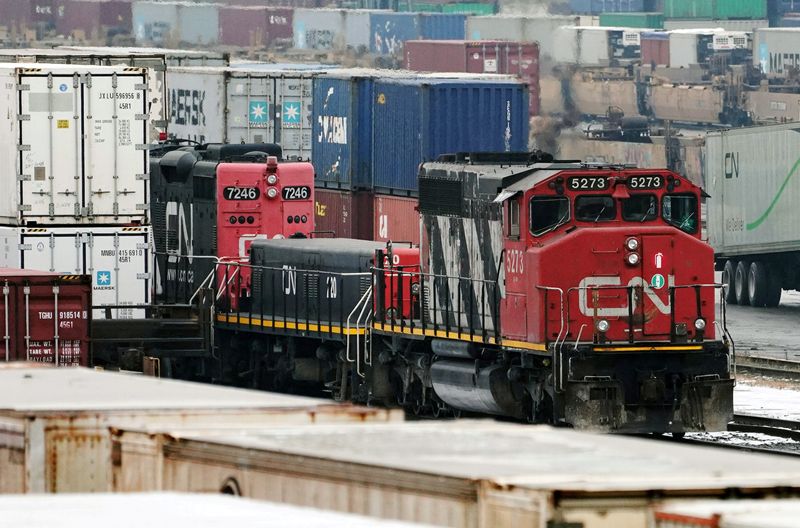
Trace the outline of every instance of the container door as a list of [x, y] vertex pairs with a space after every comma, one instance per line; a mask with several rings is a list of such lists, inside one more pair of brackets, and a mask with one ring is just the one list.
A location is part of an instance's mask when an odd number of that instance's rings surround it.
[[279, 78], [275, 80], [275, 99], [277, 107], [275, 114], [276, 142], [280, 143], [283, 148], [284, 157], [288, 159], [298, 159], [307, 160], [311, 158], [312, 119], [312, 108], [313, 98], [311, 77], [299, 77], [295, 78]]
[[20, 208], [24, 216], [45, 217], [52, 219], [74, 218], [81, 215], [81, 180], [82, 174], [81, 159], [82, 133], [80, 94], [80, 75], [25, 74], [20, 77], [20, 127], [19, 162]]
[[63, 230], [55, 231], [43, 228], [24, 229], [21, 238], [21, 251], [22, 255], [20, 265], [23, 269], [46, 271], [67, 274], [83, 274], [84, 270], [81, 232], [71, 230]]
[[[145, 305], [150, 302], [150, 257], [148, 232], [143, 228], [119, 228], [87, 233], [84, 240], [86, 257], [85, 272], [93, 278], [93, 306]], [[145, 309], [123, 308], [95, 309], [93, 317], [105, 318], [110, 314], [113, 319], [144, 318]]]
[[[30, 284], [16, 284], [17, 312], [26, 316], [17, 318], [17, 342], [16, 349], [20, 355], [18, 359], [53, 364], [57, 366], [86, 366], [88, 358], [88, 305], [91, 301], [88, 288], [78, 283], [72, 284], [66, 281], [38, 280]], [[77, 275], [69, 278], [77, 281]]]
[[248, 75], [228, 78], [228, 142], [233, 143], [272, 143], [276, 142], [273, 117], [278, 111], [274, 104], [274, 78], [264, 75], [256, 77]]
[[145, 211], [147, 201], [147, 190], [145, 178], [147, 171], [147, 118], [147, 93], [146, 80], [143, 75], [87, 75], [83, 87], [86, 143], [85, 152], [85, 189], [86, 215], [107, 217], [116, 221], [121, 217], [132, 217], [142, 215]]

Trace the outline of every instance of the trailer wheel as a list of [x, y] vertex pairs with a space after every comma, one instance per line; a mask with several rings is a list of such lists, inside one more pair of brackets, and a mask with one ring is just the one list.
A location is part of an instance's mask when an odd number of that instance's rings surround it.
[[748, 279], [750, 263], [746, 261], [739, 261], [736, 267], [736, 271], [734, 277], [734, 287], [737, 304], [744, 306], [749, 305], [750, 303], [747, 279]]
[[755, 261], [750, 264], [747, 285], [748, 293], [750, 300], [750, 304], [755, 307], [761, 307], [765, 306], [769, 295], [769, 291], [770, 279], [767, 267], [762, 261]]
[[732, 260], [727, 260], [724, 266], [722, 279], [724, 286], [725, 294], [725, 301], [729, 304], [735, 304], [737, 303], [735, 291], [735, 282], [736, 262]]
[[782, 276], [779, 268], [774, 265], [767, 265], [768, 281], [768, 290], [766, 302], [766, 307], [775, 307], [779, 306], [782, 293]]

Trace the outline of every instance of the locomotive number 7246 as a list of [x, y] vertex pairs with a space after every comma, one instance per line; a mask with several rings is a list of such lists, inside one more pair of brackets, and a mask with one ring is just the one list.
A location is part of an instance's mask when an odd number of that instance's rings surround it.
[[257, 187], [236, 187], [231, 186], [225, 187], [223, 193], [226, 200], [255, 200], [259, 198], [260, 192]]

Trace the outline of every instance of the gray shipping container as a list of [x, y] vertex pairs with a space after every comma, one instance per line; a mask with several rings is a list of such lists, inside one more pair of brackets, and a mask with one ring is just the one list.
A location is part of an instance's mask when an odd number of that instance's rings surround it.
[[[690, 499], [773, 495], [796, 496], [800, 493], [800, 460], [669, 443], [615, 435], [599, 435], [543, 426], [462, 420], [456, 421], [277, 428], [271, 431], [224, 436], [163, 435], [163, 488], [184, 491], [223, 489], [226, 482], [235, 481], [244, 496], [383, 518], [458, 527], [543, 527], [549, 522], [586, 528], [629, 528], [646, 526], [649, 510], [666, 496]], [[120, 473], [153, 466], [133, 457], [130, 465], [123, 454], [136, 447], [136, 434], [127, 448], [124, 431], [117, 451], [122, 453]]]
[[132, 6], [132, 23], [133, 35], [138, 45], [170, 46], [178, 43], [178, 11], [177, 4], [173, 3], [145, 1], [133, 1]]
[[760, 306], [778, 304], [772, 297], [776, 290], [779, 299], [780, 289], [798, 289], [800, 282], [796, 269], [800, 260], [800, 207], [800, 185], [796, 185], [796, 173], [800, 167], [800, 123], [734, 129], [707, 134], [706, 143], [705, 170], [707, 190], [711, 196], [708, 201], [708, 221], [709, 241], [717, 254], [719, 267], [725, 267], [733, 298], [729, 297], [729, 301]]
[[134, 375], [102, 372], [80, 368], [31, 368], [25, 365], [9, 364], [0, 369], [0, 385], [3, 397], [0, 401], [0, 493], [104, 492], [117, 490], [122, 483], [114, 477], [115, 465], [112, 458], [112, 427], [151, 427], [163, 431], [184, 428], [225, 430], [229, 434], [251, 428], [269, 428], [281, 424], [402, 420], [404, 415], [398, 411], [367, 408], [325, 400], [171, 380], [164, 380]]
[[581, 17], [573, 16], [537, 16], [501, 15], [497, 16], [483, 16], [467, 17], [466, 30], [466, 40], [494, 40], [492, 39], [535, 42], [539, 42], [541, 59], [552, 59], [555, 52], [555, 32], [560, 26], [581, 25]]
[[349, 48], [369, 50], [371, 41], [370, 28], [370, 10], [320, 9], [311, 9], [297, 8], [294, 13], [293, 25], [294, 39], [294, 47], [301, 49], [330, 49], [341, 50]]

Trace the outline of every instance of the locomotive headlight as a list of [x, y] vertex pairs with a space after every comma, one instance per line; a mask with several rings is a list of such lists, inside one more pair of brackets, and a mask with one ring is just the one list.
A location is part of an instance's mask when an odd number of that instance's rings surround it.
[[628, 238], [625, 244], [626, 248], [630, 251], [636, 251], [639, 247], [639, 243], [638, 239], [634, 238]]
[[278, 194], [278, 192], [276, 188], [273, 187], [268, 189], [267, 194], [269, 198], [275, 198]]
[[694, 325], [696, 330], [699, 331], [703, 331], [706, 327], [706, 322], [703, 318], [699, 318], [695, 320]]
[[270, 174], [267, 178], [267, 183], [270, 185], [274, 185], [276, 184], [278, 180], [277, 175], [274, 174]]
[[640, 259], [639, 254], [637, 253], [629, 253], [626, 258], [627, 263], [633, 266], [638, 264]]
[[605, 333], [609, 331], [610, 325], [608, 321], [604, 319], [602, 319], [597, 321], [596, 326], [597, 331], [601, 333]]

